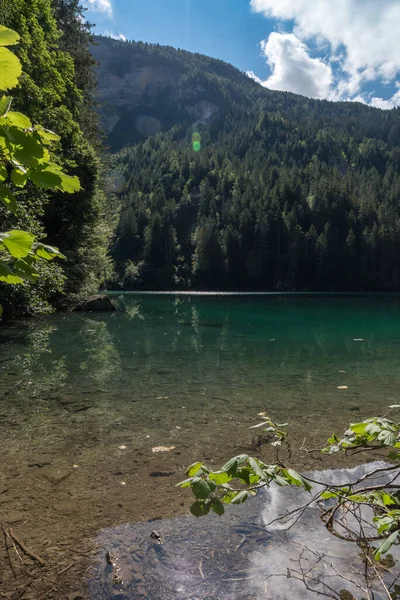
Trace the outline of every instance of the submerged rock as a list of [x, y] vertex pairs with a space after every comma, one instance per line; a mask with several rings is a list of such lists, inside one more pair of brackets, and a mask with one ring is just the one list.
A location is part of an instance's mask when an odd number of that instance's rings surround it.
[[88, 410], [93, 407], [92, 406], [91, 404], [83, 403], [75, 402], [77, 403], [71, 403], [63, 407], [69, 412], [72, 413], [83, 412]]
[[42, 467], [51, 465], [52, 460], [50, 459], [52, 458], [47, 455], [41, 455], [37, 454], [39, 455], [35, 455], [29, 460], [28, 465], [30, 467], [35, 467], [42, 468]]
[[65, 469], [47, 468], [49, 469], [42, 469], [41, 473], [50, 483], [57, 484], [61, 482], [72, 474], [72, 471]]
[[15, 524], [19, 522], [24, 520], [24, 515], [22, 512], [18, 511], [14, 510], [16, 511], [12, 511], [4, 516], [4, 522], [11, 525], [11, 524]]
[[78, 304], [75, 310], [78, 311], [112, 311], [116, 310], [116, 308], [108, 296], [103, 294], [99, 294], [90, 297]]
[[59, 513], [64, 515], [68, 515], [72, 513], [76, 512], [76, 503], [72, 501], [62, 501], [58, 502], [53, 505], [54, 510]]
[[13, 497], [5, 495], [1, 495], [0, 498], [0, 505], [3, 504], [10, 503], [14, 501]]

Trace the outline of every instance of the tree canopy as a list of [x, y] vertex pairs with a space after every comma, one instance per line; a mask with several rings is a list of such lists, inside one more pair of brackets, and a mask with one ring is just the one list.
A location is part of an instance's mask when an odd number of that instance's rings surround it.
[[[77, 2], [66, 0], [54, 3], [49, 0], [3, 0], [0, 9], [0, 24], [14, 30], [19, 36], [19, 44], [14, 48], [22, 67], [23, 74], [13, 92], [13, 109], [24, 114], [31, 124], [41, 123], [44, 128], [57, 132], [59, 138], [54, 143], [52, 153], [58, 164], [80, 180], [81, 188], [72, 196], [56, 189], [34, 186], [29, 182], [23, 192], [19, 194], [18, 208], [13, 214], [5, 210], [0, 215], [6, 230], [27, 230], [40, 241], [46, 234], [49, 245], [57, 246], [66, 258], [62, 265], [44, 265], [39, 285], [0, 289], [1, 299], [6, 309], [33, 312], [48, 311], [57, 298], [78, 296], [97, 291], [107, 269], [108, 261], [106, 253], [108, 226], [104, 224], [105, 198], [99, 184], [100, 164], [97, 152], [90, 143], [95, 137], [95, 128], [84, 116], [94, 110], [92, 102], [94, 76], [92, 72], [93, 60], [90, 54], [91, 35], [89, 26], [82, 18], [82, 12]], [[80, 126], [84, 119], [88, 123], [85, 136]], [[14, 192], [15, 180], [8, 185], [10, 192]]]
[[111, 66], [118, 63], [118, 76], [122, 78], [145, 69], [150, 81], [158, 76], [160, 64], [168, 75], [143, 91], [147, 99], [147, 117], [160, 123], [161, 131], [155, 135], [143, 130], [138, 122], [143, 111], [142, 97], [120, 109], [116, 98], [113, 106], [120, 119], [108, 139], [116, 148], [124, 142], [121, 131], [136, 130], [135, 138], [114, 156], [113, 169], [123, 175], [126, 184], [121, 196], [121, 213], [112, 248], [117, 270], [112, 286], [126, 288], [181, 288], [317, 290], [390, 290], [399, 288], [400, 250], [400, 216], [398, 200], [400, 192], [400, 109], [383, 111], [355, 103], [338, 103], [312, 100], [291, 94], [266, 90], [226, 63], [183, 51], [151, 44], [120, 42], [98, 38], [102, 53], [106, 52]]

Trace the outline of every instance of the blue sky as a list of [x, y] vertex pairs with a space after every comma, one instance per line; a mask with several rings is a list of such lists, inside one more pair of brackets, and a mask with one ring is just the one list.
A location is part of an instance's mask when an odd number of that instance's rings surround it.
[[356, 100], [387, 109], [400, 104], [400, 0], [81, 0], [87, 8], [87, 19], [96, 24], [95, 32], [117, 37], [171, 45], [222, 59], [247, 72], [261, 84], [272, 89], [292, 91], [306, 96], [336, 100]]

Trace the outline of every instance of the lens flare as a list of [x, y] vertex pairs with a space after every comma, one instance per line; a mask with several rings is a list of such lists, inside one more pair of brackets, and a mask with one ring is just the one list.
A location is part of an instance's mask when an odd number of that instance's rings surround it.
[[192, 136], [192, 147], [195, 152], [199, 152], [201, 148], [201, 136], [198, 132], [194, 132]]

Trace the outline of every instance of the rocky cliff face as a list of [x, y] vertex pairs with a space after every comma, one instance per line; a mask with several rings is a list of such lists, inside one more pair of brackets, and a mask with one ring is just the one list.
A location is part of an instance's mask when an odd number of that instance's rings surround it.
[[[182, 125], [188, 127], [208, 122], [220, 112], [220, 108], [209, 87], [196, 79], [194, 72], [189, 73], [187, 67], [177, 57], [177, 51], [170, 57], [164, 55], [158, 46], [121, 42], [98, 36], [97, 45], [93, 47], [93, 54], [98, 63], [97, 71], [99, 107], [107, 136], [107, 141], [112, 150], [119, 150], [125, 145], [141, 141], [147, 137], [169, 129], [175, 125]], [[190, 54], [182, 51], [183, 56]]]

